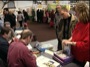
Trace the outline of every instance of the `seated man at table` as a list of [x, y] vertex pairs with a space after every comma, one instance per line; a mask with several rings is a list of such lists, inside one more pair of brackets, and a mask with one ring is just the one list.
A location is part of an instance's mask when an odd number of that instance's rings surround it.
[[[9, 46], [8, 39], [9, 35], [8, 37], [9, 31], [10, 30], [4, 27], [3, 26], [0, 32], [0, 61], [1, 59], [5, 67], [7, 67], [7, 55]], [[1, 61], [0, 64], [1, 65]], [[0, 66], [1, 67], [3, 66]]]
[[28, 29], [22, 31], [20, 41], [16, 42], [12, 42], [9, 48], [8, 55], [8, 67], [36, 67], [36, 59], [32, 52], [33, 51], [28, 50], [28, 48], [26, 46], [31, 42], [32, 38], [32, 32]]

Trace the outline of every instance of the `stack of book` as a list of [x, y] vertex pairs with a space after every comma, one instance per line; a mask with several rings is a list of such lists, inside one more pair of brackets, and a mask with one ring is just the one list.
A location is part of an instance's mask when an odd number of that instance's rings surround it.
[[63, 50], [58, 51], [54, 53], [53, 59], [57, 61], [62, 65], [64, 65], [70, 63], [73, 59], [73, 57], [71, 53], [71, 47], [66, 45], [67, 46], [64, 46]]
[[57, 61], [62, 65], [64, 65], [70, 63], [73, 59], [73, 57], [71, 56], [65, 55], [67, 54], [62, 53], [62, 51], [58, 51], [60, 52], [55, 52], [53, 58], [53, 59]]

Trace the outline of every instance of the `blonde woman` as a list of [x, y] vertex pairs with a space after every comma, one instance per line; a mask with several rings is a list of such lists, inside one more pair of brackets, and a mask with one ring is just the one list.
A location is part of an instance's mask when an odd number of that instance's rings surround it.
[[76, 25], [75, 28], [72, 33], [72, 37], [68, 40], [63, 40], [62, 43], [64, 45], [68, 45], [66, 44], [73, 46], [71, 48], [72, 54], [74, 57], [74, 61], [72, 62], [76, 63], [79, 67], [84, 67], [84, 66], [86, 62], [86, 61], [90, 61], [90, 57], [89, 59], [90, 55], [89, 53], [90, 49], [89, 47], [90, 45], [90, 41], [89, 37], [90, 33], [89, 35], [90, 29], [89, 31], [90, 27], [89, 29], [90, 24], [89, 15], [89, 9], [87, 5], [87, 4], [84, 3], [86, 2], [81, 2], [77, 3], [75, 7], [76, 15], [79, 21]]

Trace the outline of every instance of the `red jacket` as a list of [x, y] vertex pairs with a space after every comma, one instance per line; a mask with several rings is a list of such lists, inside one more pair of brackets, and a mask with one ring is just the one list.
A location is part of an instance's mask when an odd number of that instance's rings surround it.
[[90, 61], [90, 57], [89, 59], [90, 56], [90, 52], [89, 54], [90, 48], [90, 41], [89, 37], [90, 33], [89, 34], [90, 30], [90, 26], [89, 28], [90, 24], [90, 22], [86, 24], [82, 23], [83, 22], [78, 22], [76, 25], [75, 29], [73, 31], [72, 37], [72, 41], [76, 42], [76, 46], [72, 46], [72, 53], [75, 59], [76, 59], [81, 62], [86, 61]]
[[26, 47], [24, 43], [19, 41], [20, 42], [14, 42], [10, 44], [8, 52], [8, 58], [7, 56], [8, 62], [8, 67], [37, 67], [36, 63], [36, 59], [33, 54], [31, 50], [30, 52], [27, 47]]

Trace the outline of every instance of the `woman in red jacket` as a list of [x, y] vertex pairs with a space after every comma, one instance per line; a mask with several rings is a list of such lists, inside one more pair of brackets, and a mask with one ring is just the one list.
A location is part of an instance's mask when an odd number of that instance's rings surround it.
[[89, 13], [89, 9], [87, 5], [83, 2], [78, 2], [80, 3], [77, 3], [75, 7], [76, 15], [78, 19], [78, 23], [76, 24], [75, 28], [72, 33], [72, 37], [68, 40], [64, 40], [62, 41], [62, 45], [72, 45], [71, 50], [72, 54], [74, 57], [74, 61], [73, 62], [77, 64], [81, 67], [85, 67], [84, 66], [86, 62], [86, 61], [90, 61], [90, 57], [89, 59], [90, 55], [89, 53], [90, 49], [89, 46], [90, 48], [90, 41], [89, 37], [90, 33], [89, 35], [90, 30], [89, 25], [90, 27]]

